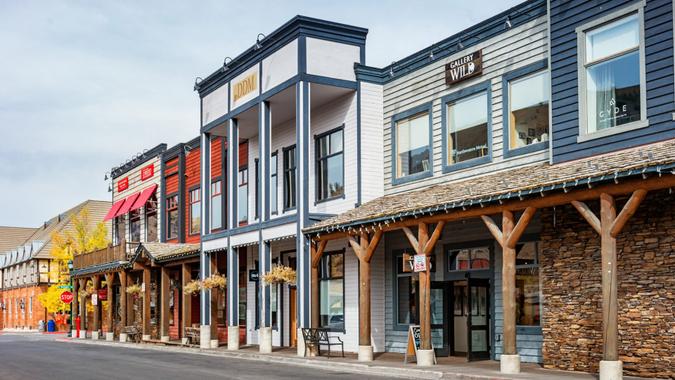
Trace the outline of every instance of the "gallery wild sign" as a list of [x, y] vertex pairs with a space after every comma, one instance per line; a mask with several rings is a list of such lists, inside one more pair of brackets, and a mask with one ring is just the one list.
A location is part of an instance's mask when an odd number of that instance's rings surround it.
[[452, 85], [464, 80], [482, 74], [482, 50], [477, 51], [454, 60], [446, 64], [446, 68], [445, 72], [446, 76], [446, 85]]

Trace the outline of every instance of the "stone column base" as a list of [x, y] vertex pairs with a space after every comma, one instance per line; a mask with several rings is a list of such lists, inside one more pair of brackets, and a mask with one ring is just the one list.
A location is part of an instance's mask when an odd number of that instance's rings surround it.
[[512, 355], [508, 355], [502, 354], [500, 357], [500, 372], [506, 374], [520, 374], [520, 357], [518, 354]]
[[203, 349], [210, 349], [211, 333], [210, 329], [210, 325], [201, 325], [200, 328], [200, 348]]
[[151, 340], [151, 335], [147, 334], [149, 335], [142, 335], [142, 339], [143, 341], [147, 341]]
[[94, 340], [99, 340], [100, 336], [99, 337], [99, 332], [97, 331], [92, 331], [91, 335], [91, 339]]
[[368, 362], [373, 361], [373, 347], [370, 345], [365, 346], [361, 345], [359, 346], [358, 357], [358, 361]]
[[272, 327], [261, 327], [259, 330], [259, 353], [272, 353]]
[[219, 347], [219, 340], [217, 339], [211, 339], [210, 342], [210, 347], [211, 349], [215, 349]]
[[434, 351], [433, 349], [429, 350], [423, 350], [421, 349], [417, 351], [417, 356], [416, 358], [418, 367], [419, 366], [433, 366], [435, 363], [435, 359], [434, 361], [435, 356]]
[[161, 336], [160, 340], [161, 342], [165, 342], [165, 343], [170, 341], [170, 337], [168, 336]]
[[599, 380], [623, 380], [623, 374], [622, 361], [606, 361], [604, 360], [599, 362]]
[[73, 339], [77, 337], [77, 330], [72, 330], [71, 333], [71, 338], [73, 338]]
[[185, 338], [185, 337], [181, 339], [181, 343], [184, 345], [188, 345], [189, 343], [189, 338]]
[[302, 329], [298, 328], [296, 331], [296, 342], [297, 356], [302, 357], [304, 357], [305, 353], [305, 344], [302, 333]]
[[106, 341], [114, 341], [114, 333], [111, 332], [107, 332], [106, 335]]
[[239, 330], [240, 332], [239, 326], [228, 326], [227, 329], [228, 334], [228, 338], [227, 349], [230, 350], [239, 350]]
[[122, 343], [124, 343], [128, 341], [128, 334], [124, 333], [120, 333], [119, 340]]

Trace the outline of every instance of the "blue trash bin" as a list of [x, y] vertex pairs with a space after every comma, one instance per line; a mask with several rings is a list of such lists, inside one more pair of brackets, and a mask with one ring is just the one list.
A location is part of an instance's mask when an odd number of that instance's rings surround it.
[[50, 332], [55, 332], [56, 328], [56, 325], [54, 320], [49, 320], [47, 324], [47, 331]]

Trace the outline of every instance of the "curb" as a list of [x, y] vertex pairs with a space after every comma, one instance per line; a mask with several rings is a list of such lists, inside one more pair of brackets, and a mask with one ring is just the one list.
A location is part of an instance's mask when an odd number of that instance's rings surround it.
[[355, 373], [369, 375], [386, 376], [390, 378], [426, 379], [433, 380], [438, 379], [485, 380], [489, 379], [494, 380], [509, 379], [511, 378], [459, 373], [451, 373], [434, 370], [403, 368], [395, 368], [383, 366], [358, 363], [331, 363], [326, 361], [291, 357], [284, 357], [266, 354], [219, 351], [188, 347], [172, 347], [137, 344], [106, 342], [96, 342], [89, 340], [71, 339], [63, 338], [56, 341], [68, 343], [95, 345], [157, 351], [194, 354], [208, 356], [260, 361], [283, 364], [334, 371]]

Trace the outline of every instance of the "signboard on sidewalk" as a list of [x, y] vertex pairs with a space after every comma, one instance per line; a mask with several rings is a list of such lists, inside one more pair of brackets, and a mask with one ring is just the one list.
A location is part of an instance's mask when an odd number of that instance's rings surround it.
[[69, 291], [65, 291], [61, 293], [60, 297], [61, 301], [65, 303], [66, 304], [70, 304], [73, 300], [73, 293], [72, 293]]
[[[417, 353], [421, 346], [421, 329], [419, 325], [410, 325], [408, 332], [408, 340], [407, 349], [404, 358], [404, 364], [408, 363], [408, 361], [411, 357], [415, 357], [415, 361], [417, 361]], [[436, 357], [434, 353], [434, 364], [436, 364]], [[433, 343], [431, 343], [431, 348], [433, 351]]]

